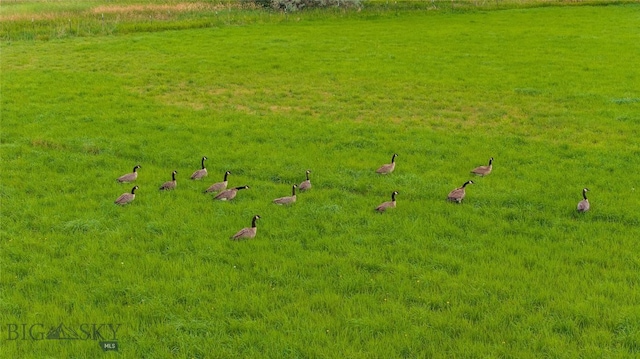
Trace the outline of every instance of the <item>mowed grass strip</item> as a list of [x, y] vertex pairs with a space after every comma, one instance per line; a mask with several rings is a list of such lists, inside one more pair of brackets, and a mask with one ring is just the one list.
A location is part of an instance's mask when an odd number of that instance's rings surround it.
[[[637, 17], [640, 7], [632, 6], [550, 8], [469, 13], [407, 13], [295, 22], [37, 42], [12, 42], [3, 46], [1, 157], [2, 161], [1, 322], [36, 324], [121, 323], [116, 339], [125, 357], [541, 357], [631, 357], [640, 351], [638, 297], [638, 190], [640, 89], [638, 75]], [[101, 350], [95, 341], [10, 340], [3, 324], [3, 354], [12, 357], [95, 357]], [[231, 202], [217, 202], [202, 192], [229, 169], [229, 186], [250, 185]], [[140, 163], [137, 198], [124, 208], [112, 202], [134, 185], [114, 181]], [[302, 181], [309, 168], [314, 189], [299, 195], [296, 204], [285, 208], [271, 203]], [[237, 243], [227, 238], [249, 224], [254, 214], [261, 214], [256, 239]], [[461, 206], [446, 202], [446, 193], [473, 178]], [[470, 170], [485, 163], [494, 156], [494, 171], [485, 178], [471, 177]], [[379, 215], [373, 209], [397, 190], [398, 207]], [[187, 179], [206, 155], [209, 176], [200, 182]], [[574, 211], [586, 186], [593, 210], [580, 215]], [[383, 177], [374, 173], [397, 152], [397, 170]], [[177, 169], [177, 189], [165, 193], [157, 189]]]

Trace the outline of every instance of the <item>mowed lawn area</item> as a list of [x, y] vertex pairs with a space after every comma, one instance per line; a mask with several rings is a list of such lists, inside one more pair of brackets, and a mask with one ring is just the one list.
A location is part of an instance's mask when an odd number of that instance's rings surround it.
[[[640, 358], [640, 4], [603, 6], [571, 6], [481, 10], [384, 8], [288, 14], [230, 8], [237, 20], [246, 14], [260, 20], [162, 31], [136, 31], [42, 39], [5, 39], [1, 44], [0, 211], [0, 356], [6, 358]], [[218, 201], [205, 189], [222, 179], [227, 170], [229, 187], [250, 186], [230, 201]], [[312, 188], [284, 207], [272, 203], [304, 180], [309, 169]], [[253, 215], [260, 215], [255, 238], [242, 241], [228, 240], [240, 229], [251, 226]], [[461, 204], [447, 201], [447, 193], [471, 179]], [[397, 206], [379, 214], [373, 210], [397, 191]], [[494, 159], [492, 173], [480, 178], [469, 171]], [[119, 207], [114, 200], [138, 185], [133, 202]], [[395, 171], [385, 176], [375, 172], [395, 154]], [[205, 155], [208, 177], [190, 181]], [[584, 188], [588, 188], [589, 212], [576, 212]], [[115, 182], [140, 164], [135, 183]], [[159, 191], [175, 169], [177, 188]], [[118, 352], [102, 352], [103, 341], [117, 343]]]

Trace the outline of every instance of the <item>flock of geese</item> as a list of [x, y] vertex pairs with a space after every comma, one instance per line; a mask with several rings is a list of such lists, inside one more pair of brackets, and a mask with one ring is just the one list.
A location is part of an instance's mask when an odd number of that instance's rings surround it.
[[[249, 189], [247, 185], [235, 187], [227, 189], [230, 171], [225, 171], [223, 181], [212, 184], [203, 193], [216, 193], [214, 200], [228, 201], [234, 199], [240, 190]], [[305, 191], [312, 187], [309, 175], [312, 171], [306, 170], [306, 179], [298, 185], [292, 185], [292, 195], [274, 199], [273, 204], [287, 205], [297, 201], [296, 190]], [[251, 227], [245, 227], [229, 238], [235, 240], [255, 238], [257, 231], [257, 220], [261, 218], [258, 214], [252, 218]], [[468, 180], [460, 187], [454, 189], [447, 195], [447, 200], [460, 204], [466, 195], [466, 186], [475, 182]], [[136, 185], [128, 192], [122, 194], [115, 200], [115, 204], [124, 205], [132, 202], [135, 198], [135, 191], [140, 187]], [[376, 212], [384, 213], [387, 209], [396, 207], [396, 196], [400, 193], [394, 190], [391, 195], [391, 201], [384, 202], [375, 208]], [[395, 170], [396, 164], [395, 160], [398, 155], [394, 153], [390, 163], [382, 165], [375, 172], [382, 175], [390, 174]], [[478, 176], [485, 176], [491, 174], [494, 160], [491, 156], [488, 165], [474, 168], [471, 173]], [[201, 161], [201, 168], [197, 170], [190, 176], [190, 180], [200, 180], [208, 175], [205, 163], [208, 157], [204, 156]], [[124, 183], [134, 182], [137, 178], [140, 165], [136, 165], [131, 172], [117, 178], [117, 182]], [[577, 212], [586, 212], [591, 208], [586, 194], [590, 189], [584, 188], [582, 192], [583, 199], [577, 205]], [[172, 175], [172, 180], [164, 183], [158, 188], [162, 191], [172, 190], [177, 187], [176, 177], [177, 171], [173, 170]]]

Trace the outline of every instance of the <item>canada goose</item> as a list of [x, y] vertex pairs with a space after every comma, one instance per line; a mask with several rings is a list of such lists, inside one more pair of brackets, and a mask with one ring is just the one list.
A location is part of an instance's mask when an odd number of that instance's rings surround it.
[[462, 185], [462, 187], [457, 188], [451, 191], [448, 195], [447, 199], [451, 201], [456, 201], [454, 202], [460, 203], [464, 198], [466, 194], [465, 191], [465, 187], [469, 184], [474, 184], [474, 182], [470, 180], [469, 180]]
[[127, 204], [131, 202], [135, 199], [135, 191], [139, 188], [138, 186], [134, 186], [131, 191], [132, 192], [128, 192], [124, 193], [117, 198], [114, 203], [119, 205], [123, 205]]
[[235, 198], [237, 194], [238, 191], [243, 189], [247, 189], [250, 187], [246, 185], [229, 189], [223, 191], [217, 194], [214, 198], [216, 200], [223, 200], [221, 201], [231, 200]]
[[384, 202], [378, 206], [377, 206], [375, 210], [379, 212], [383, 212], [388, 208], [395, 208], [396, 206], [396, 195], [399, 193], [396, 191], [394, 191], [391, 196], [391, 201]]
[[172, 173], [172, 181], [168, 181], [163, 184], [162, 185], [159, 189], [162, 190], [171, 190], [175, 189], [177, 185], [176, 178], [177, 171], [175, 169]]
[[472, 170], [471, 173], [473, 173], [479, 176], [485, 176], [491, 173], [492, 169], [492, 163], [494, 159], [491, 157], [487, 166], [480, 166]]
[[255, 237], [257, 232], [257, 230], [256, 221], [261, 218], [259, 215], [255, 215], [252, 220], [252, 226], [249, 228], [244, 228], [239, 231], [234, 235], [229, 238], [233, 240], [247, 239], [251, 239]]
[[586, 192], [590, 191], [589, 190], [588, 188], [584, 188], [582, 192], [583, 196], [583, 200], [580, 201], [577, 206], [577, 211], [580, 212], [585, 212], [589, 210], [590, 208], [590, 204], [588, 198], [587, 200]]
[[230, 173], [231, 175], [231, 171], [226, 171], [224, 175], [224, 178], [222, 182], [215, 183], [205, 190], [205, 193], [212, 192], [216, 192], [221, 191], [226, 189], [228, 184], [227, 178]]
[[282, 197], [273, 200], [273, 203], [281, 205], [290, 204], [296, 202], [296, 190], [297, 186], [294, 184], [292, 187], [292, 196]]
[[298, 189], [301, 191], [305, 191], [311, 189], [312, 186], [309, 177], [309, 173], [312, 171], [308, 170], [306, 172], [306, 180], [299, 184]]
[[138, 176], [137, 169], [141, 168], [141, 165], [137, 165], [133, 168], [133, 172], [120, 176], [117, 180], [118, 182], [123, 183], [127, 183], [132, 182], [136, 180]]
[[386, 164], [382, 166], [376, 170], [376, 173], [383, 174], [387, 174], [393, 172], [395, 168], [395, 159], [398, 155], [397, 154], [393, 154], [391, 162], [392, 163]]
[[201, 162], [201, 164], [202, 168], [196, 171], [191, 175], [190, 179], [195, 180], [201, 179], [207, 176], [208, 173], [204, 163], [207, 158], [206, 156], [203, 156]]

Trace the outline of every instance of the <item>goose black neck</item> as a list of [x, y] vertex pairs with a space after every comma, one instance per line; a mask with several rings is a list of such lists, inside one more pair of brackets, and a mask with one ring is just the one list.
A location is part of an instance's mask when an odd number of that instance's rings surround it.
[[227, 180], [227, 179], [229, 172], [225, 172], [224, 179], [225, 183]]
[[583, 197], [586, 201], [587, 199], [586, 192], [588, 191], [583, 190]]
[[176, 179], [176, 172], [174, 172], [176, 171], [172, 172], [172, 180], [175, 181]]
[[140, 167], [136, 165], [133, 169], [134, 174], [136, 172], [138, 171], [136, 170]]
[[139, 187], [135, 186], [134, 186], [131, 191], [131, 194], [135, 194], [135, 190]]
[[395, 201], [396, 199], [396, 197], [397, 193], [395, 192], [393, 192], [392, 195], [392, 201]]
[[292, 195], [295, 196], [296, 194], [296, 186], [294, 186], [296, 185], [292, 186]]
[[260, 218], [256, 216], [256, 218], [255, 216], [252, 220], [252, 228], [256, 228], [257, 224], [256, 226], [257, 219]]
[[470, 181], [468, 181], [464, 183], [462, 187], [463, 188], [464, 188], [469, 184], [473, 182]]
[[237, 190], [245, 189], [248, 187], [246, 186], [241, 186], [234, 188]]
[[492, 164], [493, 158], [490, 158], [489, 162], [489, 166], [493, 165]]
[[391, 163], [394, 163], [395, 161], [395, 157], [396, 159], [397, 154], [394, 154], [392, 157]]
[[204, 163], [206, 159], [206, 157], [203, 157], [201, 161], [202, 169], [205, 169], [205, 165]]
[[306, 172], [306, 180], [309, 181], [309, 172]]

